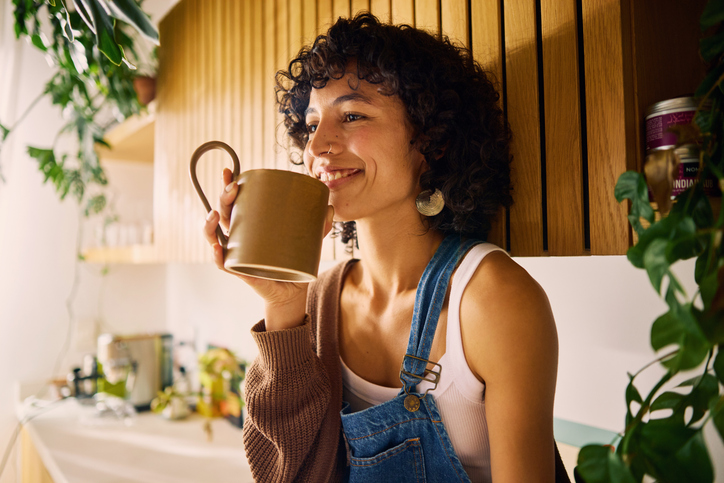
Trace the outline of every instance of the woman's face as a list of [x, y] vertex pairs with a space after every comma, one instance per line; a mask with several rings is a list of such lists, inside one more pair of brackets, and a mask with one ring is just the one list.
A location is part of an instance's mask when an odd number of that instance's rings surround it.
[[402, 101], [396, 96], [387, 96], [380, 93], [378, 86], [357, 78], [353, 66], [342, 79], [329, 81], [324, 88], [312, 90], [306, 115], [309, 137], [304, 153], [304, 162], [309, 173], [324, 182], [330, 189], [330, 203], [335, 207], [335, 218], [339, 221], [361, 220], [367, 217], [383, 217], [393, 214], [392, 219], [411, 211], [416, 214], [414, 200], [419, 192], [419, 177], [425, 165], [424, 157], [411, 143], [413, 132], [406, 119], [406, 112]]

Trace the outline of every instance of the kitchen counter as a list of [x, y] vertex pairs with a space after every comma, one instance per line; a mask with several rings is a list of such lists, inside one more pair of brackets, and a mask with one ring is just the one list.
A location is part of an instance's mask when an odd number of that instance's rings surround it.
[[212, 420], [213, 439], [209, 442], [203, 429], [204, 418], [195, 414], [181, 421], [170, 421], [157, 414], [148, 412], [137, 414], [127, 425], [120, 419], [96, 417], [94, 407], [81, 405], [74, 399], [66, 399], [42, 408], [26, 406], [18, 409], [19, 417], [33, 417], [25, 425], [25, 436], [30, 437], [40, 459], [54, 483], [235, 483], [254, 482], [244, 453], [241, 430], [222, 419]]

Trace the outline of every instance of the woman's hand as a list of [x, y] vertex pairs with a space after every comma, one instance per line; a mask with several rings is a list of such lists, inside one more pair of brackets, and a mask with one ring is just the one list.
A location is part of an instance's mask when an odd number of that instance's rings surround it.
[[[225, 188], [219, 198], [218, 211], [212, 210], [207, 216], [203, 230], [206, 239], [212, 247], [214, 262], [219, 269], [232, 274], [245, 281], [265, 302], [265, 321], [267, 330], [278, 330], [297, 326], [303, 323], [306, 307], [306, 300], [308, 283], [278, 282], [249, 276], [224, 269], [224, 249], [220, 244], [216, 235], [216, 228], [219, 223], [224, 229], [228, 230], [230, 223], [231, 210], [239, 188], [237, 184], [232, 182], [232, 172], [226, 167], [223, 172], [223, 184]], [[324, 231], [325, 236], [331, 231], [334, 212], [333, 207], [329, 205]]]

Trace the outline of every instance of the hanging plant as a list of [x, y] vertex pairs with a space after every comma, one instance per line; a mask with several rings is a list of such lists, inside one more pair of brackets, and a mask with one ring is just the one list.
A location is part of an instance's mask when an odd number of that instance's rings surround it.
[[[666, 302], [668, 310], [654, 321], [651, 330], [651, 346], [662, 355], [638, 373], [630, 374], [625, 394], [626, 406], [625, 428], [611, 445], [589, 445], [580, 450], [576, 471], [586, 483], [640, 483], [646, 474], [658, 482], [710, 483], [714, 481], [713, 466], [703, 434], [704, 425], [713, 424], [720, 437], [724, 440], [724, 398], [719, 387], [724, 380], [724, 211], [712, 204], [711, 186], [724, 188], [724, 67], [724, 1], [710, 0], [701, 18], [701, 32], [715, 30], [715, 34], [700, 41], [702, 59], [710, 64], [709, 72], [695, 94], [700, 103], [692, 125], [677, 129], [679, 145], [694, 143], [700, 144], [700, 162], [697, 181], [671, 203], [672, 188], [679, 161], [674, 149], [646, 157], [645, 176], [632, 170], [621, 175], [615, 189], [617, 201], [631, 200], [629, 220], [638, 237], [637, 243], [627, 251], [627, 257], [634, 266], [646, 270], [653, 288]], [[693, 275], [697, 286], [697, 293], [687, 294], [671, 268], [676, 262], [696, 258]], [[666, 371], [644, 398], [636, 384], [639, 374], [656, 363]], [[649, 201], [647, 183], [657, 201], [658, 219]], [[688, 378], [671, 388], [673, 378]]]
[[[0, 147], [40, 99], [46, 96], [62, 111], [65, 122], [55, 137], [53, 145], [49, 147], [27, 146], [26, 150], [30, 157], [36, 160], [46, 182], [51, 181], [62, 201], [69, 194], [84, 206], [85, 216], [102, 211], [106, 205], [105, 195], [89, 188], [106, 186], [107, 180], [95, 149], [98, 144], [106, 145], [102, 138], [110, 127], [143, 109], [136, 96], [133, 83], [140, 58], [130, 27], [151, 42], [158, 44], [158, 32], [135, 0], [52, 0], [46, 3], [30, 0], [13, 0], [16, 38], [29, 38], [32, 45], [44, 53], [55, 70], [44, 89], [12, 126], [7, 126], [0, 122]], [[63, 136], [71, 136], [75, 152], [59, 152], [58, 141]]]

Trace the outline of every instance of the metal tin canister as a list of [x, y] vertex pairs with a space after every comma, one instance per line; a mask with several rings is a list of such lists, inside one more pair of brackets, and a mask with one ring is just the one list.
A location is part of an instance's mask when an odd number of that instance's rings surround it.
[[655, 150], [673, 148], [677, 143], [677, 135], [669, 130], [670, 127], [676, 125], [685, 125], [691, 123], [699, 102], [694, 97], [681, 97], [658, 102], [648, 108], [645, 119], [646, 141], [646, 152], [649, 153]]
[[[699, 154], [700, 148], [696, 145], [690, 144], [681, 146], [675, 149], [675, 153], [679, 158], [678, 174], [673, 183], [671, 198], [673, 199], [698, 181], [700, 163]], [[708, 196], [721, 196], [721, 192], [718, 187], [718, 181], [710, 175], [703, 181], [704, 193]]]
[[685, 145], [676, 149], [675, 152], [678, 156], [680, 161], [678, 168], [678, 174], [673, 183], [671, 198], [673, 199], [694, 184], [697, 180], [699, 169], [699, 148], [695, 145]]

